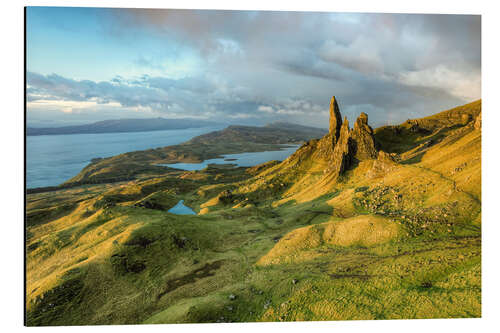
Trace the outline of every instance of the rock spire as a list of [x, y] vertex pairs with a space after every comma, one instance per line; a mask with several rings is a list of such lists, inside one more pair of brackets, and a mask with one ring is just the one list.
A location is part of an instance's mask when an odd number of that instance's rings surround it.
[[333, 174], [336, 178], [351, 167], [355, 162], [370, 159], [377, 159], [378, 152], [373, 130], [368, 124], [368, 115], [362, 112], [357, 119], [352, 130], [349, 127], [349, 122], [345, 116], [342, 122], [342, 116], [335, 96], [332, 96], [330, 103], [329, 133], [321, 139], [318, 145], [318, 154], [329, 162], [329, 167], [323, 172]]
[[338, 139], [339, 139], [341, 126], [342, 126], [342, 118], [338, 104], [336, 99], [334, 95], [331, 99], [330, 103], [330, 107], [329, 111], [330, 115], [329, 126], [329, 132], [332, 136], [334, 141], [333, 144], [335, 144]]
[[349, 123], [346, 117], [342, 125], [341, 125], [339, 138], [333, 150], [332, 163], [330, 170], [336, 177], [341, 174], [351, 166], [352, 162], [352, 143], [350, 135]]
[[354, 147], [354, 156], [357, 160], [376, 159], [378, 153], [376, 147], [375, 140], [373, 134], [373, 130], [368, 124], [368, 115], [363, 112], [357, 119], [355, 123], [354, 128], [351, 134], [352, 139]]

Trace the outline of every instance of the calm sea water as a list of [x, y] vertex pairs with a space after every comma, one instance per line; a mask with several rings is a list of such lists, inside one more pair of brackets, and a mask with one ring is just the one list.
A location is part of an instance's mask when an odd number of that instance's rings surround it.
[[27, 166], [26, 175], [27, 187], [31, 188], [58, 185], [78, 174], [89, 163], [92, 158], [101, 157], [108, 157], [127, 152], [162, 147], [181, 143], [199, 135], [224, 128], [224, 125], [219, 127], [211, 127], [187, 129], [128, 133], [83, 134], [63, 135], [28, 136], [26, 142], [26, 162]]
[[263, 163], [272, 160], [278, 160], [282, 161], [295, 152], [301, 145], [285, 145], [282, 150], [273, 151], [255, 152], [223, 155], [223, 158], [209, 159], [199, 163], [186, 163], [164, 164], [158, 164], [161, 165], [179, 169], [192, 171], [197, 170], [202, 170], [210, 164], [234, 164], [237, 166], [241, 166], [248, 167]]
[[[224, 129], [220, 127], [211, 127], [190, 129], [124, 133], [89, 134], [28, 136], [26, 142], [26, 161], [27, 165], [26, 178], [28, 188], [51, 186], [56, 186], [77, 175], [95, 157], [108, 157], [127, 152], [162, 147], [182, 143], [196, 136], [213, 131]], [[186, 163], [168, 164], [173, 167], [186, 170], [202, 170], [210, 163], [225, 164], [229, 163], [241, 166], [252, 166], [271, 160], [284, 160], [300, 146], [288, 146], [281, 150], [227, 155], [223, 158], [207, 160], [201, 163]], [[237, 160], [231, 161], [224, 161], [229, 158]]]

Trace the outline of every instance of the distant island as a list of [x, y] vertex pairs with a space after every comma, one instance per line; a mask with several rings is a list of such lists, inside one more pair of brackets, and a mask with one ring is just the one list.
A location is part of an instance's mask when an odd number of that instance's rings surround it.
[[220, 124], [215, 122], [190, 118], [169, 119], [158, 117], [160, 118], [132, 119], [123, 119], [107, 120], [81, 125], [46, 128], [27, 127], [27, 136], [48, 135], [88, 134], [108, 133], [133, 132], [167, 130], [195, 128], [215, 126]]

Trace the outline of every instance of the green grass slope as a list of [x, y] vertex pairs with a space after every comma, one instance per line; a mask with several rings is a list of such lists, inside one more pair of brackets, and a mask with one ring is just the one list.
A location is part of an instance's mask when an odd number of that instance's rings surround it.
[[[474, 127], [474, 117], [480, 113], [480, 101], [418, 121], [422, 129], [404, 130], [397, 136], [388, 128], [376, 129], [376, 137], [385, 151], [396, 153], [394, 161], [382, 158], [360, 162], [335, 181], [325, 171], [329, 161], [318, 156], [318, 141], [313, 139], [282, 163], [270, 162], [251, 168], [210, 168], [196, 172], [168, 171], [160, 175], [140, 174], [133, 180], [84, 186], [28, 195], [27, 284], [27, 317], [29, 326], [58, 325], [325, 320], [481, 317], [481, 130]], [[174, 215], [167, 211], [181, 199], [198, 215]], [[471, 114], [467, 122], [462, 115]]]

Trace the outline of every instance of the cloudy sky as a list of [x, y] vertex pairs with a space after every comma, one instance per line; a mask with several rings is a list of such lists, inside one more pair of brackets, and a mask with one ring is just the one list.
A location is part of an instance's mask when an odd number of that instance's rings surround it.
[[372, 126], [399, 123], [409, 118], [421, 117], [481, 98], [481, 16], [455, 15], [378, 14], [290, 12], [213, 11], [28, 7], [27, 12], [27, 120], [29, 126], [59, 126], [92, 122], [105, 119], [162, 117], [167, 118], [193, 117], [231, 123], [260, 124], [278, 120], [327, 127], [329, 101], [332, 95], [337, 96], [342, 112], [352, 121], [361, 112], [367, 112]]

